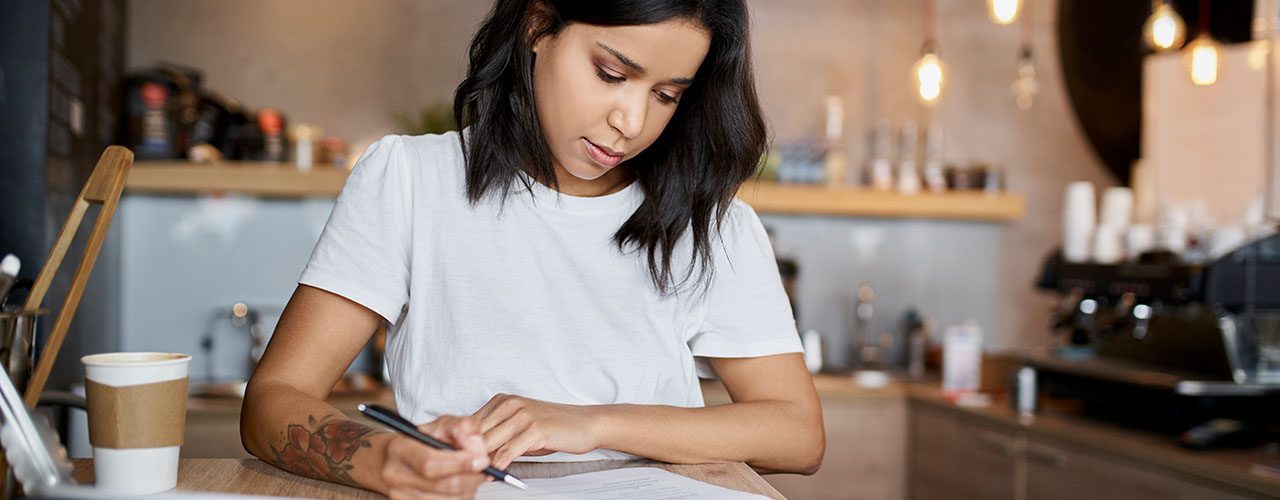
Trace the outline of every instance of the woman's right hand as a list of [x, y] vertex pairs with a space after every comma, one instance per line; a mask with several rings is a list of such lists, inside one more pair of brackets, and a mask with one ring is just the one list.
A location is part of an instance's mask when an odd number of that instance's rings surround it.
[[444, 416], [417, 428], [423, 432], [454, 445], [459, 451], [437, 450], [406, 436], [396, 434], [387, 445], [382, 470], [382, 477], [385, 487], [384, 493], [392, 499], [472, 499], [479, 485], [490, 479], [481, 471], [491, 463], [477, 422], [471, 418]]

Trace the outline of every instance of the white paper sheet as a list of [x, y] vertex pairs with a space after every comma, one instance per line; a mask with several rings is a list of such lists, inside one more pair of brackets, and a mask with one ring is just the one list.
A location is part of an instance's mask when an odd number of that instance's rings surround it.
[[579, 474], [557, 478], [546, 478], [522, 479], [530, 488], [525, 492], [504, 483], [492, 482], [481, 485], [476, 496], [476, 500], [508, 500], [529, 499], [558, 500], [581, 499], [626, 500], [657, 499], [700, 499], [733, 500], [767, 499], [763, 496], [742, 492], [691, 479], [659, 468], [649, 467], [635, 467]]

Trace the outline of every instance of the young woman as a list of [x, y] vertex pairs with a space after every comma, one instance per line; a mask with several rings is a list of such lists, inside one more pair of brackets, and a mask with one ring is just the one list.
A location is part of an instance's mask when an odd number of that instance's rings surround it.
[[[754, 211], [732, 197], [757, 166], [767, 141], [751, 71], [744, 0], [499, 0], [471, 43], [468, 75], [457, 90], [454, 108], [463, 134], [385, 137], [366, 151], [349, 178], [246, 393], [241, 426], [245, 449], [285, 470], [402, 497], [469, 497], [485, 478], [478, 471], [490, 463], [504, 468], [514, 460], [586, 460], [641, 457], [676, 463], [743, 461], [761, 471], [814, 473], [826, 446], [821, 413], [766, 235]], [[347, 419], [324, 400], [381, 320], [389, 323], [386, 357], [398, 412], [462, 450], [445, 453]], [[697, 377], [716, 375], [728, 389], [733, 404], [704, 408]]]

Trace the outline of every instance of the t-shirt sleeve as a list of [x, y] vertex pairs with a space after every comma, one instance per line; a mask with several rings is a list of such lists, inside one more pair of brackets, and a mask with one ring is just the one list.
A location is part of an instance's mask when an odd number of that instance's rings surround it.
[[332, 292], [367, 307], [394, 325], [409, 297], [412, 230], [412, 177], [410, 153], [399, 136], [387, 136], [370, 146], [359, 159], [346, 181], [308, 263], [299, 279], [299, 283]]
[[[714, 275], [704, 298], [706, 306], [705, 315], [701, 325], [688, 341], [692, 354], [696, 357], [756, 357], [802, 351], [792, 311], [783, 287], [774, 254], [764, 228], [753, 209], [735, 199], [721, 230], [720, 248], [714, 248], [715, 264]], [[710, 377], [713, 373], [705, 359], [697, 359], [699, 376]]]

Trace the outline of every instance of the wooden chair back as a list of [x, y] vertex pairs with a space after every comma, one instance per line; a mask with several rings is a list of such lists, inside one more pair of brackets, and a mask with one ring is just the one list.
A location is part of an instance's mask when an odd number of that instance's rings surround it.
[[24, 402], [28, 408], [34, 408], [46, 383], [108, 231], [135, 156], [129, 149], [119, 146], [110, 146], [105, 150], [75, 202], [52, 247], [49, 255], [35, 281], [23, 307], [23, 311], [35, 311], [39, 309], [90, 205], [95, 204], [101, 207], [66, 296], [58, 313], [24, 393]]

